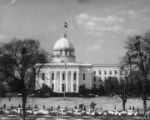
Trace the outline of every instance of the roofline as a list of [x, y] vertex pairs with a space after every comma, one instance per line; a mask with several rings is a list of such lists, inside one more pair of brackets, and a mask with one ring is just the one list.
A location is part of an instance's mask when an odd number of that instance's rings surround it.
[[[76, 63], [72, 62], [73, 63], [69, 62], [66, 62], [67, 67], [68, 66], [73, 66], [71, 65], [76, 66], [85, 66], [98, 67], [121, 67], [121, 65], [119, 64], [92, 64], [84, 63], [80, 63], [74, 62]], [[39, 66], [37, 65], [50, 66], [64, 66], [65, 64], [65, 62], [59, 62], [61, 63], [57, 62], [50, 62], [52, 63], [48, 63], [40, 64], [40, 63], [35, 65]]]
[[74, 50], [76, 49], [69, 47], [71, 48], [66, 48], [68, 47], [64, 48], [66, 47], [62, 48], [53, 48], [54, 51], [61, 50]]
[[93, 64], [93, 67], [121, 67], [121, 65], [119, 64]]

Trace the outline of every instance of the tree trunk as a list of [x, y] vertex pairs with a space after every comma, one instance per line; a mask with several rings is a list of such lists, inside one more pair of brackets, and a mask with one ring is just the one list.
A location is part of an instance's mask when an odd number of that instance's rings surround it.
[[146, 98], [143, 98], [143, 104], [144, 114], [144, 116], [147, 110], [147, 103]]
[[147, 75], [143, 74], [145, 75], [145, 78], [143, 82], [143, 95], [142, 100], [143, 98], [143, 104], [144, 114], [144, 116], [147, 110], [147, 100], [146, 102], [147, 98], [147, 89], [148, 85], [147, 87], [148, 78], [147, 80]]
[[23, 120], [25, 120], [26, 116], [26, 102], [27, 98], [26, 91], [26, 87], [24, 86], [22, 95], [22, 99], [23, 109]]
[[122, 100], [122, 110], [125, 111], [125, 105], [127, 100], [124, 98]]

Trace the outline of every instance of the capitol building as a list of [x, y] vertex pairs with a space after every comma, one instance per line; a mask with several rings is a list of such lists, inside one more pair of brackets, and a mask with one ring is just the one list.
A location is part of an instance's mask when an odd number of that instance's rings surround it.
[[76, 60], [75, 49], [73, 45], [69, 40], [66, 34], [63, 35], [65, 36], [63, 36], [55, 42], [53, 49], [53, 60], [49, 63], [45, 63], [43, 67], [40, 70], [40, 74], [36, 76], [36, 84], [35, 86], [36, 90], [42, 88], [43, 84], [47, 85], [49, 87], [54, 91], [52, 92], [59, 93], [67, 92], [70, 93], [78, 93], [79, 91], [79, 87], [81, 86], [88, 89], [92, 89], [93, 88], [98, 89], [108, 77], [115, 77], [119, 79], [120, 79], [120, 66], [118, 65], [114, 65], [94, 64], [82, 63], [76, 62]]

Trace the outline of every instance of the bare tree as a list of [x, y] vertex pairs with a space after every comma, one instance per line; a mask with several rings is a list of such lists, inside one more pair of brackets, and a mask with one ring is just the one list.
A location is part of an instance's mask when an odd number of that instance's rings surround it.
[[129, 90], [130, 84], [129, 83], [130, 79], [129, 81], [130, 77], [130, 74], [131, 70], [128, 70], [128, 66], [124, 66], [122, 67], [121, 68], [121, 76], [119, 84], [118, 83], [117, 95], [121, 98], [122, 102], [122, 110], [125, 111], [125, 107], [127, 100], [129, 97]]
[[[148, 84], [147, 84], [149, 80], [150, 66], [150, 31], [148, 31], [145, 35], [141, 36], [140, 35], [136, 36], [130, 37], [127, 42], [126, 45], [127, 52], [131, 54], [131, 65], [133, 66], [134, 70], [138, 70], [141, 71], [142, 74], [141, 74], [143, 78], [142, 87], [142, 92], [141, 96], [143, 101], [144, 115], [147, 109], [147, 103], [148, 97], [150, 93]], [[127, 56], [123, 57], [126, 58], [127, 58]]]
[[[27, 96], [29, 92], [32, 87], [30, 86], [34, 85], [35, 79], [35, 75], [41, 70], [36, 70], [39, 69], [44, 65], [42, 63], [48, 62], [48, 55], [42, 48], [41, 50], [40, 44], [37, 40], [29, 39], [22, 40], [14, 39], [11, 42], [3, 44], [1, 47], [0, 62], [0, 72], [1, 72], [6, 75], [9, 79], [7, 82], [9, 86], [10, 79], [11, 81], [16, 80], [20, 81], [21, 90], [22, 96], [23, 116], [23, 120], [25, 120], [26, 112], [26, 106]], [[36, 68], [36, 64], [39, 63], [41, 63], [41, 65]]]

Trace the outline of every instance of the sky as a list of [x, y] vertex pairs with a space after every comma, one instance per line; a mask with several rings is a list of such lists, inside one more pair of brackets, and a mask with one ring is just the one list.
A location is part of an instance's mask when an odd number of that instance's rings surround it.
[[66, 21], [68, 24], [68, 31], [67, 29], [68, 40], [74, 45], [76, 57], [76, 61], [81, 62], [87, 63], [104, 64], [118, 64], [125, 53], [126, 49], [124, 48], [126, 39], [127, 40], [129, 36], [132, 36], [138, 34], [143, 34], [149, 30], [150, 30], [150, 0], [0, 0], [0, 43], [8, 42], [14, 38], [22, 39], [29, 38], [35, 39], [40, 41], [41, 45], [44, 49], [50, 53], [54, 52], [53, 51], [53, 47], [56, 41], [61, 37], [64, 32], [64, 22]]

